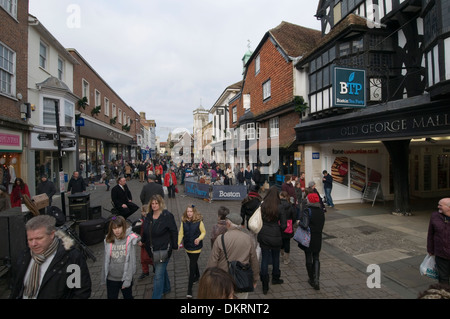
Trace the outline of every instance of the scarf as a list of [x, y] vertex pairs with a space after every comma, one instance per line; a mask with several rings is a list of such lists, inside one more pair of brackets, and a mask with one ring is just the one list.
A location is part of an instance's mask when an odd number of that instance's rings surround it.
[[28, 298], [32, 298], [36, 295], [39, 290], [40, 282], [40, 267], [44, 261], [58, 249], [59, 240], [55, 237], [53, 241], [48, 248], [43, 254], [36, 254], [31, 251], [31, 256], [35, 261], [32, 267], [28, 281], [26, 288], [25, 286], [25, 291], [24, 295], [28, 297]]

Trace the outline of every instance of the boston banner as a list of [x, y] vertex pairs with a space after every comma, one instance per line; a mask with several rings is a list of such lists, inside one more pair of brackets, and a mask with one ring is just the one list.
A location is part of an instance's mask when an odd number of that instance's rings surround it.
[[212, 198], [214, 200], [243, 200], [247, 195], [247, 187], [244, 185], [235, 185], [229, 186], [217, 185], [213, 185]]

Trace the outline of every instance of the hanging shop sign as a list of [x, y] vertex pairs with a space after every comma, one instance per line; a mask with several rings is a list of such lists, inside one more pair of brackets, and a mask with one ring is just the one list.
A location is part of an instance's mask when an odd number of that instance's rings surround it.
[[366, 70], [340, 67], [335, 66], [333, 69], [333, 107], [366, 107]]
[[8, 131], [4, 130], [0, 130], [0, 150], [3, 151], [10, 151], [21, 152], [22, 150], [23, 145], [22, 140], [22, 133]]

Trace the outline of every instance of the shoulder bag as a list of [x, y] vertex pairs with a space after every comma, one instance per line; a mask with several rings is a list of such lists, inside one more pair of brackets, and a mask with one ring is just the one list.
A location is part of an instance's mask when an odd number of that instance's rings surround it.
[[230, 275], [232, 276], [235, 282], [236, 288], [236, 292], [251, 292], [254, 290], [253, 279], [253, 272], [250, 264], [244, 264], [239, 261], [229, 261], [226, 250], [224, 240], [224, 234], [222, 234], [221, 238], [223, 249], [228, 265]]
[[258, 208], [257, 208], [248, 221], [248, 227], [253, 233], [258, 234], [261, 229], [263, 225], [263, 223], [261, 209], [262, 201], [260, 205]]

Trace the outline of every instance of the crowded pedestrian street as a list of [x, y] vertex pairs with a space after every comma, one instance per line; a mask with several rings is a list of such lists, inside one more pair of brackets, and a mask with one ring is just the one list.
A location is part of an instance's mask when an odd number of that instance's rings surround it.
[[[308, 283], [304, 253], [292, 239], [291, 244], [291, 257], [288, 265], [281, 262], [281, 278], [285, 283], [278, 285], [271, 285], [267, 295], [263, 294], [260, 281], [253, 292], [249, 293], [249, 299], [273, 300], [280, 299], [414, 299], [436, 281], [420, 275], [419, 266], [426, 254], [426, 238], [430, 213], [437, 207], [430, 203], [428, 207], [421, 207], [419, 203], [416, 210], [412, 216], [395, 216], [389, 213], [389, 203], [377, 203], [372, 207], [370, 202], [351, 204], [338, 204], [333, 208], [328, 208], [323, 234], [323, 247], [321, 253], [321, 265], [320, 290], [314, 290]], [[207, 201], [184, 195], [184, 186], [179, 184], [179, 192], [175, 198], [165, 198], [166, 207], [174, 215], [178, 228], [180, 224], [182, 214], [188, 205], [194, 205], [202, 215], [206, 230], [203, 248], [198, 261], [201, 274], [204, 270], [211, 250], [210, 235], [212, 227], [217, 221], [217, 212], [220, 206], [225, 206], [233, 213], [240, 213], [240, 201]], [[189, 260], [183, 248], [173, 252], [168, 267], [171, 289], [170, 293], [164, 295], [164, 299], [186, 299], [189, 271]], [[92, 282], [92, 290], [91, 299], [107, 299], [106, 286], [100, 284], [100, 276], [104, 251], [104, 242], [86, 247], [94, 254], [97, 261], [87, 260]], [[143, 279], [137, 279], [141, 273], [139, 247], [136, 247], [137, 269], [133, 283], [133, 295], [135, 299], [151, 299], [153, 286], [153, 274]], [[111, 203], [111, 195], [104, 184], [97, 184], [95, 189], [89, 190], [91, 206], [102, 206], [102, 215], [105, 219], [110, 215]], [[133, 179], [127, 182], [136, 204], [140, 205], [139, 195], [144, 184], [137, 179]], [[0, 298], [5, 299], [9, 297], [8, 276], [1, 277]], [[377, 288], [377, 273], [368, 265], [376, 265], [380, 267], [380, 284]], [[140, 209], [128, 218], [134, 221], [140, 218]], [[193, 299], [197, 296], [198, 284], [194, 284]], [[53, 201], [56, 206], [60, 205], [60, 198], [56, 196]], [[70, 207], [66, 199], [66, 210], [68, 215]]]

